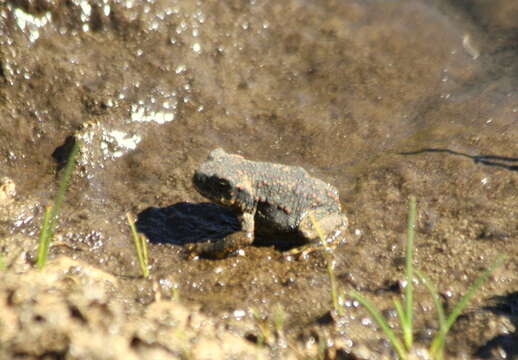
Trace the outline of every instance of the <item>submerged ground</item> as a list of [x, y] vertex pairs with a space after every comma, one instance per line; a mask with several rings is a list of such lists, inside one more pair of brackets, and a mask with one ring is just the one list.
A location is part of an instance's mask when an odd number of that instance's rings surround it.
[[[304, 260], [286, 259], [273, 237], [245, 250], [245, 254], [219, 260], [186, 258], [182, 244], [234, 229], [234, 217], [203, 199], [190, 184], [194, 170], [216, 146], [252, 159], [300, 166], [338, 188], [350, 225], [346, 243], [331, 254], [340, 291], [356, 289], [376, 303], [395, 325], [393, 298], [401, 294], [408, 196], [419, 199], [414, 263], [436, 283], [446, 307], [450, 310], [472, 281], [502, 253], [508, 256], [507, 262], [493, 274], [455, 324], [447, 341], [447, 358], [518, 359], [518, 91], [518, 5], [508, 0], [279, 1], [94, 1], [14, 0], [0, 3], [0, 177], [8, 177], [0, 191], [0, 248], [6, 267], [0, 276], [0, 358], [38, 359], [303, 358], [381, 359], [395, 357], [382, 333], [363, 308], [348, 300], [344, 317], [331, 313], [330, 282], [326, 268], [330, 259], [320, 252]], [[52, 202], [73, 137], [83, 144], [55, 235], [48, 266], [41, 273], [33, 268], [43, 210]], [[438, 325], [431, 298], [421, 285], [415, 285], [416, 343], [425, 348]], [[125, 213], [135, 214], [139, 227], [150, 240], [151, 279], [141, 279]]]

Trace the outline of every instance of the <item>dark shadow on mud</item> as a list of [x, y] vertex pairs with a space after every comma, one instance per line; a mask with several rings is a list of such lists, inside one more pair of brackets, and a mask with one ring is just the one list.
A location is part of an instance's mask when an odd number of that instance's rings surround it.
[[[208, 241], [216, 241], [241, 229], [240, 224], [234, 212], [227, 208], [214, 203], [193, 203], [182, 202], [162, 208], [150, 207], [138, 214], [136, 224], [137, 230], [146, 235], [151, 243], [164, 243], [178, 245]], [[254, 246], [273, 246], [276, 250], [283, 251], [299, 246], [305, 243], [294, 233], [270, 233], [258, 232], [254, 241]], [[258, 223], [258, 227], [267, 228]]]
[[518, 171], [518, 158], [514, 158], [501, 156], [491, 155], [471, 155], [447, 149], [426, 148], [420, 150], [409, 152], [402, 152], [398, 154], [403, 155], [415, 155], [425, 153], [445, 153], [453, 155], [466, 157], [472, 159], [476, 165], [479, 163], [485, 165], [499, 167], [504, 168], [511, 171]]
[[234, 213], [228, 209], [219, 205], [212, 203], [193, 203], [181, 202], [170, 206], [162, 208], [150, 207], [138, 214], [136, 225], [138, 231], [146, 235], [151, 243], [165, 243], [179, 245], [190, 243], [221, 239], [227, 235], [236, 231], [240, 230], [240, 225]]
[[[478, 357], [484, 359], [491, 359], [495, 358], [495, 354], [501, 351], [505, 352], [506, 358], [511, 359], [518, 359], [518, 330], [514, 330], [514, 333], [507, 333], [496, 336], [479, 348], [475, 354]], [[491, 299], [495, 304], [483, 308], [497, 315], [508, 317], [513, 325], [515, 329], [518, 329], [518, 292], [508, 293], [506, 296], [496, 296]]]
[[68, 136], [65, 140], [63, 144], [56, 148], [52, 154], [52, 158], [54, 159], [57, 164], [58, 171], [62, 170], [65, 166], [72, 152], [76, 142], [75, 136]]

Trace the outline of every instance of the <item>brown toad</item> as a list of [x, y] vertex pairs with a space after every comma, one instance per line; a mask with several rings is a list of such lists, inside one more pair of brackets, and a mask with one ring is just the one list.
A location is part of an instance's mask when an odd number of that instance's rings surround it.
[[[348, 225], [347, 217], [342, 213], [337, 190], [333, 186], [310, 176], [302, 167], [246, 160], [241, 156], [227, 153], [222, 149], [215, 149], [210, 153], [206, 162], [202, 163], [193, 176], [193, 184], [200, 194], [215, 202], [232, 209], [237, 212], [241, 230], [217, 241], [188, 244], [187, 249], [192, 253], [220, 257], [253, 243], [256, 231], [264, 233], [294, 233], [306, 243], [314, 245], [320, 243], [318, 229], [326, 240], [335, 239]], [[319, 229], [315, 228], [312, 219], [316, 222]]]

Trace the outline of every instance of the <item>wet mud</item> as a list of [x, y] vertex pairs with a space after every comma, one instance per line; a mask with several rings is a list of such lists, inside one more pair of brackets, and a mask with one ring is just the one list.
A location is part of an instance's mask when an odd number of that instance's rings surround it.
[[[212, 358], [294, 358], [324, 355], [331, 359], [396, 359], [382, 333], [361, 306], [347, 299], [343, 317], [332, 311], [328, 263], [332, 260], [340, 292], [356, 289], [371, 299], [396, 324], [393, 298], [402, 294], [408, 197], [415, 194], [418, 204], [414, 263], [436, 284], [446, 307], [450, 311], [472, 281], [502, 253], [508, 260], [485, 283], [454, 326], [446, 341], [447, 359], [505, 359], [518, 357], [518, 268], [518, 49], [518, 5], [506, 0], [446, 1], [239, 1], [93, 1], [13, 0], [0, 3], [0, 179], [0, 213], [0, 248], [6, 268], [0, 275], [0, 358], [54, 359]], [[314, 252], [305, 259], [287, 257], [278, 237], [264, 237], [238, 255], [222, 259], [188, 258], [183, 244], [222, 237], [238, 229], [236, 215], [198, 195], [191, 182], [192, 174], [217, 146], [250, 159], [299, 166], [337, 188], [350, 225], [344, 243], [331, 253]], [[82, 146], [57, 226], [48, 267], [39, 273], [33, 267], [44, 208], [51, 203], [73, 140]], [[427, 347], [438, 324], [432, 300], [423, 285], [415, 284], [415, 334], [418, 347]], [[150, 279], [141, 279], [126, 216], [128, 212], [136, 216], [138, 229], [149, 238]], [[280, 304], [283, 310], [282, 330], [273, 328]], [[116, 351], [109, 353], [103, 344], [108, 336]], [[264, 338], [265, 325], [273, 336]]]

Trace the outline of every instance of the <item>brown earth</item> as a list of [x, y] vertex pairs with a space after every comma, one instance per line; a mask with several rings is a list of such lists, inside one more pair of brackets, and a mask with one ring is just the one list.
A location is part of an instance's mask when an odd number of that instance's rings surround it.
[[[197, 195], [190, 181], [194, 170], [216, 146], [252, 159], [302, 166], [339, 189], [343, 207], [351, 223], [346, 243], [331, 254], [340, 292], [356, 289], [376, 303], [395, 325], [394, 297], [401, 295], [408, 196], [415, 195], [419, 201], [415, 262], [436, 284], [449, 311], [475, 278], [502, 253], [508, 261], [494, 273], [465, 310], [447, 338], [447, 359], [518, 359], [518, 91], [518, 5], [506, 0], [266, 1], [101, 1], [13, 0], [0, 3], [0, 178], [7, 177], [0, 185], [0, 248], [6, 268], [0, 275], [0, 359], [301, 358], [379, 359], [395, 357], [382, 333], [363, 308], [347, 298], [343, 317], [332, 311], [326, 254], [314, 253], [305, 260], [286, 259], [273, 238], [246, 249], [244, 255], [219, 260], [186, 258], [181, 244], [227, 233], [236, 227], [232, 215]], [[41, 272], [33, 268], [44, 207], [52, 202], [73, 135], [83, 146], [58, 223], [48, 266]], [[426, 348], [438, 326], [432, 300], [422, 285], [415, 285], [415, 331], [417, 347]], [[150, 239], [150, 279], [141, 279], [126, 219], [127, 211], [137, 215], [137, 226]]]

